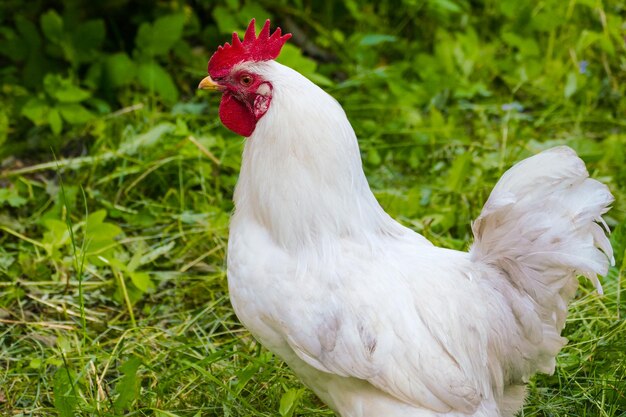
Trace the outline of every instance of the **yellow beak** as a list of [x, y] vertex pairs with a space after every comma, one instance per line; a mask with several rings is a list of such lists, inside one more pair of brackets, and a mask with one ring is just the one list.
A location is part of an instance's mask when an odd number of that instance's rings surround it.
[[221, 90], [221, 86], [213, 81], [210, 76], [208, 76], [201, 80], [201, 81], [198, 86], [198, 89], [207, 90]]

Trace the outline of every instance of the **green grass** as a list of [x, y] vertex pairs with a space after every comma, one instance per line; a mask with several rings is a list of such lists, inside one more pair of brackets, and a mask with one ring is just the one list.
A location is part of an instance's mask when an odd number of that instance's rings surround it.
[[[286, 416], [293, 398], [296, 416], [333, 415], [309, 392], [305, 390], [282, 362], [258, 345], [239, 324], [229, 304], [224, 261], [230, 198], [237, 171], [242, 141], [217, 128], [213, 115], [185, 116], [192, 127], [182, 135], [171, 115], [145, 111], [108, 122], [106, 129], [114, 131], [124, 124], [135, 129], [116, 143], [107, 131], [86, 157], [64, 158], [52, 164], [5, 170], [4, 176], [26, 201], [13, 208], [7, 208], [2, 217], [1, 273], [0, 404], [6, 415], [54, 415], [68, 406], [81, 415], [223, 416], [278, 415], [281, 405]], [[565, 333], [571, 341], [559, 356], [556, 375], [535, 378], [523, 416], [621, 416], [626, 411], [626, 310], [618, 295], [623, 292], [626, 231], [623, 220], [623, 188], [612, 186], [619, 200], [609, 219], [614, 228], [613, 241], [618, 263], [603, 281], [606, 293], [602, 298], [585, 285], [573, 305]], [[501, 158], [505, 166], [539, 144], [510, 139], [507, 156], [485, 143], [471, 143], [467, 172], [480, 172], [491, 163], [494, 171], [477, 181], [473, 177], [453, 191], [456, 147], [442, 140], [424, 145], [426, 157], [416, 175], [399, 175], [393, 162], [366, 167], [382, 203], [394, 215], [441, 245], [465, 249], [469, 242], [469, 219], [475, 216], [499, 172]], [[602, 170], [601, 160], [591, 164], [593, 175], [609, 181], [614, 173]], [[429, 201], [412, 194], [416, 183], [430, 186]], [[577, 137], [581, 132], [561, 130], [561, 137]], [[93, 220], [96, 210], [105, 210], [108, 218]], [[383, 150], [365, 139], [363, 149]], [[125, 145], [133, 151], [119, 152]], [[153, 122], [142, 124], [147, 115]]]
[[[163, 106], [158, 96], [129, 85], [122, 95], [126, 106], [53, 136], [46, 124], [15, 131], [25, 135], [11, 138], [23, 149], [32, 142], [40, 147], [3, 159], [0, 172], [0, 415], [15, 416], [333, 416], [278, 359], [261, 347], [238, 322], [228, 301], [225, 259], [232, 194], [240, 165], [242, 140], [219, 125], [216, 96], [186, 93], [175, 106]], [[617, 199], [608, 217], [617, 263], [602, 280], [606, 295], [600, 296], [584, 283], [572, 305], [564, 334], [571, 342], [560, 352], [555, 375], [539, 375], [531, 381], [523, 417], [626, 417], [626, 308], [624, 304], [626, 237], [626, 75], [625, 46], [619, 43], [621, 6], [545, 1], [525, 13], [510, 12], [517, 2], [485, 2], [479, 14], [452, 9], [463, 2], [430, 1], [442, 9], [431, 10], [418, 30], [396, 9], [376, 10], [371, 4], [333, 22], [330, 7], [323, 18], [314, 9], [312, 27], [336, 27], [333, 32], [321, 30], [313, 40], [334, 53], [336, 60], [317, 64], [292, 49], [283, 61], [312, 76], [343, 104], [359, 137], [366, 173], [380, 202], [391, 215], [441, 246], [466, 250], [471, 240], [470, 221], [476, 217], [495, 182], [511, 164], [542, 149], [561, 144], [572, 146], [586, 162], [592, 176], [608, 184]], [[205, 75], [203, 66], [182, 71], [190, 86]], [[275, 9], [275, 13], [298, 16], [294, 9]], [[392, 44], [377, 32], [398, 38]], [[589, 62], [588, 72], [580, 70], [581, 61]], [[40, 146], [49, 137], [54, 147]]]

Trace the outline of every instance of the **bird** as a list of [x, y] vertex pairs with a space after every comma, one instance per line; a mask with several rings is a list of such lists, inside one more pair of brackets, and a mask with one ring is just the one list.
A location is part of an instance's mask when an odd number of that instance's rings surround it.
[[225, 127], [246, 138], [239, 177], [235, 188], [227, 254], [227, 276], [231, 303], [239, 320], [261, 344], [281, 358], [306, 385], [340, 417], [513, 417], [524, 404], [528, 379], [535, 373], [554, 373], [557, 354], [567, 341], [562, 336], [569, 302], [575, 296], [579, 275], [588, 278], [601, 294], [599, 275], [605, 275], [614, 261], [604, 215], [614, 199], [607, 186], [589, 176], [584, 163], [570, 147], [562, 146], [546, 150], [514, 164], [497, 182], [477, 219], [471, 224], [474, 240], [467, 252], [438, 247], [423, 236], [397, 222], [383, 210], [370, 189], [362, 165], [357, 137], [341, 105], [321, 88], [296, 71], [275, 61], [291, 34], [282, 34], [280, 27], [271, 32], [268, 19], [257, 36], [253, 18], [241, 40], [235, 31], [231, 42], [218, 47], [208, 62], [208, 73], [198, 88], [220, 92], [219, 118]]

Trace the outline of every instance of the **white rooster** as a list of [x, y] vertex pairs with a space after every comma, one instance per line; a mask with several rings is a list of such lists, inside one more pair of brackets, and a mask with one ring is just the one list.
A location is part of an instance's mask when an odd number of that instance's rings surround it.
[[363, 171], [355, 133], [337, 101], [299, 73], [274, 61], [290, 34], [282, 36], [279, 28], [271, 35], [268, 20], [257, 38], [253, 19], [242, 42], [236, 34], [210, 58], [207, 76], [198, 87], [222, 92], [219, 116], [226, 127], [247, 138], [241, 171], [234, 198], [236, 209], [231, 222], [228, 252], [228, 280], [232, 304], [239, 319], [262, 344], [283, 359], [310, 389], [342, 417], [511, 417], [523, 406], [526, 381], [536, 372], [553, 373], [556, 356], [566, 340], [559, 335], [564, 326], [568, 303], [577, 289], [577, 275], [584, 275], [601, 290], [597, 275], [606, 275], [613, 251], [600, 223], [613, 198], [606, 186], [589, 177], [583, 162], [567, 147], [553, 148], [518, 163], [501, 177], [473, 227], [475, 241], [469, 253], [436, 247], [422, 236], [396, 222], [383, 211], [370, 190]]

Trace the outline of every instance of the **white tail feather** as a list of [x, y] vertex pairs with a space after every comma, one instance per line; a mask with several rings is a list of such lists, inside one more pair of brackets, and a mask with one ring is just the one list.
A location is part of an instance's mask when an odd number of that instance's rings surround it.
[[574, 295], [577, 287], [576, 275], [582, 275], [589, 279], [601, 294], [603, 290], [596, 275], [606, 275], [610, 263], [614, 263], [611, 245], [601, 225], [606, 226], [601, 217], [613, 201], [613, 197], [606, 186], [590, 178], [582, 160], [569, 147], [556, 147], [522, 161], [505, 173], [493, 190], [481, 214], [472, 225], [475, 241], [470, 252], [473, 261], [486, 263], [500, 269], [518, 292], [527, 294], [533, 300], [530, 305], [511, 295], [511, 307], [521, 324], [527, 340], [538, 344], [531, 367], [544, 372], [551, 372], [554, 365], [554, 356], [566, 341], [559, 335], [565, 323], [568, 303]]

